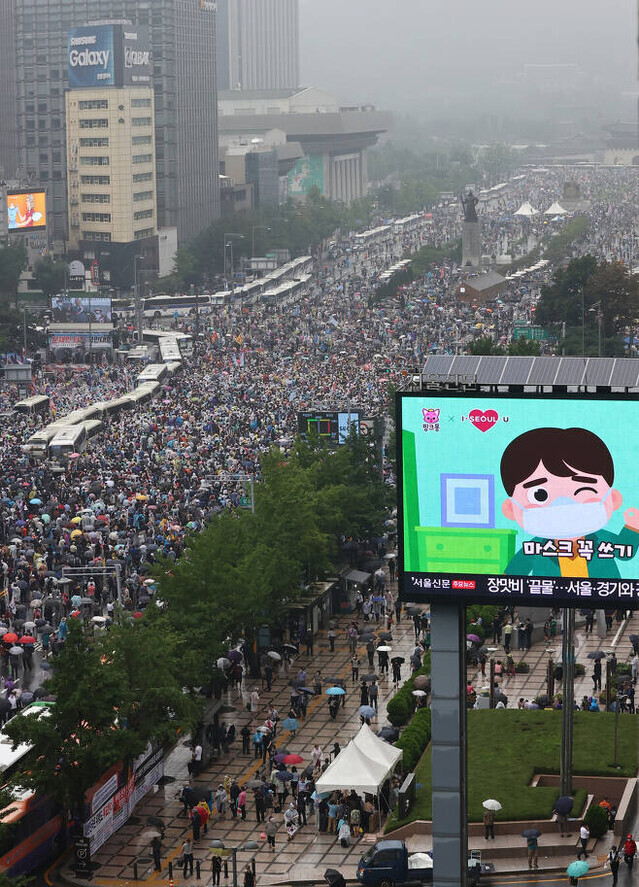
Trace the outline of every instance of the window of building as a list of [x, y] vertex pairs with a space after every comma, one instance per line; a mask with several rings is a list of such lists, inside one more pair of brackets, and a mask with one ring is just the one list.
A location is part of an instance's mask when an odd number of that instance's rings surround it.
[[132, 163], [135, 164], [148, 163], [152, 162], [152, 154], [141, 154], [139, 155], [132, 155]]
[[95, 118], [91, 119], [79, 119], [79, 129], [108, 128], [109, 123], [108, 119], [104, 118]]
[[153, 236], [154, 230], [153, 228], [146, 228], [135, 231], [134, 236], [135, 239], [138, 240]]
[[138, 202], [152, 199], [153, 195], [153, 191], [147, 190], [149, 191], [135, 192], [133, 195], [133, 201]]
[[95, 100], [82, 100], [78, 102], [79, 110], [97, 110], [108, 109], [109, 105], [107, 99], [99, 99]]
[[80, 158], [80, 165], [91, 166], [106, 166], [110, 165], [110, 158], [107, 156], [85, 157], [84, 156]]
[[141, 126], [151, 126], [152, 122], [151, 117], [132, 117], [131, 121], [131, 125], [136, 127]]
[[100, 176], [82, 175], [81, 178], [81, 183], [91, 185], [110, 185], [110, 176]]
[[90, 212], [86, 212], [81, 215], [84, 222], [111, 222], [111, 213]]
[[83, 203], [93, 203], [110, 204], [110, 194], [88, 193], [84, 193], [80, 196]]
[[151, 108], [151, 102], [150, 98], [133, 98], [131, 101], [131, 108]]
[[150, 145], [152, 140], [151, 135], [146, 135], [142, 136], [132, 136], [132, 145]]
[[79, 142], [81, 147], [109, 147], [109, 139], [105, 137], [100, 138], [94, 137], [92, 138], [80, 138]]
[[111, 232], [83, 231], [82, 234], [82, 239], [85, 240], [94, 241], [111, 242]]
[[142, 210], [134, 212], [134, 220], [136, 221], [148, 218], [152, 218], [154, 214], [152, 209], [148, 209], [146, 210]]
[[143, 173], [139, 173], [133, 175], [132, 179], [134, 183], [140, 183], [150, 181], [152, 181], [153, 176], [152, 172], [147, 172]]

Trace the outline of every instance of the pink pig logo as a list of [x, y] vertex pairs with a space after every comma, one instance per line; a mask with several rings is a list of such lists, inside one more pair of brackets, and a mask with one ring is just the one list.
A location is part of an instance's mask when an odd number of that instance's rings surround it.
[[422, 410], [424, 422], [431, 424], [438, 423], [440, 413], [440, 409], [424, 408]]

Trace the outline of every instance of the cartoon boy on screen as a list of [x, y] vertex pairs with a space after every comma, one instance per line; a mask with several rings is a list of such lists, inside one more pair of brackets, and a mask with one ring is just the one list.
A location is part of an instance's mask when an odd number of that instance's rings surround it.
[[513, 556], [506, 569], [506, 574], [592, 578], [620, 578], [617, 560], [633, 558], [639, 545], [639, 509], [629, 508], [624, 512], [625, 525], [617, 535], [604, 529], [615, 511], [622, 506], [622, 494], [614, 488], [614, 463], [608, 447], [597, 435], [583, 428], [538, 428], [520, 435], [508, 445], [501, 458], [501, 478], [508, 496], [502, 506], [502, 512], [508, 519], [516, 522], [531, 538]]

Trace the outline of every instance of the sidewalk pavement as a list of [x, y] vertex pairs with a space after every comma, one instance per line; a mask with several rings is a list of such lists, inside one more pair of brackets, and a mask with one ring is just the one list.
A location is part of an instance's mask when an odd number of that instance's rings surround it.
[[[241, 694], [236, 689], [227, 693], [228, 723], [235, 723], [238, 738], [227, 755], [215, 760], [201, 775], [189, 781], [187, 766], [190, 759], [189, 742], [182, 743], [169, 754], [165, 762], [165, 785], [145, 798], [136, 809], [135, 816], [104, 845], [92, 860], [97, 868], [92, 882], [100, 887], [133, 883], [133, 862], [138, 862], [138, 879], [154, 887], [168, 882], [168, 861], [173, 862], [173, 887], [185, 882], [177, 864], [183, 839], [192, 833], [176, 796], [184, 783], [216, 788], [225, 774], [242, 784], [254, 776], [262, 762], [240, 752], [239, 731], [246, 722], [254, 728], [263, 722], [271, 705], [277, 706], [281, 719], [288, 713], [290, 696], [289, 678], [303, 665], [311, 680], [316, 671], [346, 679], [345, 705], [334, 722], [329, 716], [326, 697], [312, 698], [305, 718], [295, 736], [278, 730], [277, 745], [299, 754], [310, 764], [312, 746], [318, 741], [326, 757], [336, 740], [343, 748], [359, 729], [359, 686], [351, 683], [350, 656], [346, 633], [351, 616], [333, 617], [337, 624], [336, 650], [331, 654], [325, 632], [316, 637], [313, 656], [306, 655], [303, 646], [288, 675], [282, 671], [273, 682], [271, 693], [260, 689], [260, 710], [255, 716], [245, 711]], [[257, 824], [250, 790], [246, 821], [232, 819], [229, 813], [223, 819], [214, 811], [207, 833], [194, 846], [194, 858], [201, 863], [201, 878], [209, 884], [211, 877], [210, 839], [221, 839], [228, 848], [238, 848], [246, 841], [258, 841], [259, 851], [237, 851], [238, 883], [242, 883], [244, 866], [255, 856], [259, 885], [299, 882], [322, 882], [325, 868], [338, 868], [348, 880], [355, 878], [357, 861], [377, 836], [364, 835], [348, 848], [341, 848], [332, 835], [317, 833], [313, 815], [289, 843], [286, 838], [281, 813], [275, 816], [280, 823], [274, 854], [270, 852], [261, 836], [264, 824]], [[616, 637], [617, 625], [603, 641], [594, 633], [586, 637], [581, 627], [575, 632], [578, 661], [587, 664], [587, 675], [576, 682], [575, 697], [591, 692], [592, 680], [587, 653], [599, 649], [616, 649], [619, 661], [626, 661], [630, 646], [628, 634], [639, 631], [639, 615], [633, 615]], [[547, 653], [544, 641], [514, 655], [530, 663], [530, 672], [503, 681], [503, 689], [509, 699], [509, 707], [515, 707], [520, 696], [530, 700], [545, 689]], [[495, 869], [500, 873], [527, 870], [523, 839], [504, 836], [497, 841], [505, 854], [496, 860]], [[412, 620], [405, 616], [392, 627], [392, 652], [405, 657], [402, 679], [409, 677], [408, 659], [416, 642]], [[161, 873], [153, 871], [149, 841], [141, 836], [150, 817], [160, 817], [165, 823]], [[540, 847], [540, 870], [563, 871], [576, 856], [577, 833], [552, 843], [565, 845], [565, 853], [544, 857], [543, 838]], [[386, 704], [394, 692], [392, 681], [385, 675], [380, 679], [379, 712], [373, 728], [386, 724]], [[484, 861], [490, 861], [490, 843], [475, 839], [470, 847], [485, 850]], [[414, 849], [429, 849], [431, 838], [423, 837], [410, 839]], [[78, 884], [69, 865], [60, 870], [63, 880]], [[597, 842], [597, 855], [604, 856], [613, 838]], [[360, 647], [360, 676], [367, 673], [367, 660], [364, 648]], [[476, 686], [482, 686], [481, 672], [469, 670]], [[222, 885], [233, 885], [230, 859], [228, 881], [222, 876]], [[256, 684], [248, 677], [246, 687], [249, 691]], [[555, 639], [553, 649], [560, 647], [560, 639]], [[593, 855], [591, 865], [601, 865]]]

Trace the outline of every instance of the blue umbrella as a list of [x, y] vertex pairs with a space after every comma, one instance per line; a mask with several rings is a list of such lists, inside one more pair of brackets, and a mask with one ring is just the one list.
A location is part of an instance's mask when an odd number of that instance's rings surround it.
[[42, 500], [39, 498], [33, 498], [30, 500], [30, 504], [33, 505], [40, 505], [42, 504]]
[[297, 719], [293, 718], [286, 718], [282, 721], [281, 725], [284, 730], [295, 731], [299, 728], [299, 723]]
[[277, 779], [283, 782], [290, 781], [293, 777], [291, 773], [287, 771], [279, 771], [275, 774]]
[[361, 705], [359, 711], [360, 715], [365, 718], [373, 718], [376, 714], [376, 710], [371, 706], [365, 705]]
[[326, 695], [333, 696], [346, 695], [346, 691], [343, 688], [334, 686], [329, 688], [325, 692]]
[[560, 796], [556, 801], [554, 807], [554, 811], [559, 815], [564, 816], [569, 814], [573, 807], [574, 803], [574, 799], [568, 796]]
[[570, 877], [577, 878], [584, 875], [588, 872], [590, 867], [588, 862], [584, 860], [576, 860], [569, 864], [567, 869], [567, 873]]

